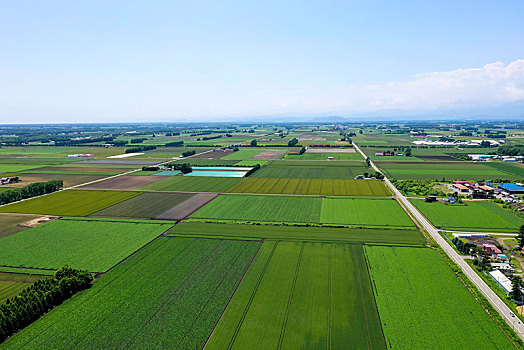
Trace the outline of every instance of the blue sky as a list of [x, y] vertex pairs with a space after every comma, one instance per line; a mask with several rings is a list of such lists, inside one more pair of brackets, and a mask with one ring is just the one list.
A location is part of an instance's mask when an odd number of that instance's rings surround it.
[[434, 111], [440, 109], [495, 105], [524, 98], [524, 5], [523, 1], [257, 1], [82, 1], [1, 1], [0, 26], [0, 122], [133, 121], [224, 120], [243, 117], [301, 115], [305, 116], [344, 115], [356, 112], [376, 113], [389, 109]]

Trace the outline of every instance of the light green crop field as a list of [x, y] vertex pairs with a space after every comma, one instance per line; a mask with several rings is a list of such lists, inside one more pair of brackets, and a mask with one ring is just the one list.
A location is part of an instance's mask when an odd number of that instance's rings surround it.
[[418, 230], [399, 229], [370, 229], [350, 228], [320, 227], [261, 225], [234, 224], [232, 223], [208, 223], [192, 221], [186, 221], [175, 226], [166, 233], [167, 236], [188, 235], [205, 236], [221, 238], [261, 238], [280, 240], [303, 241], [332, 242], [357, 242], [380, 243], [405, 244], [412, 244], [417, 245], [425, 243], [426, 240]]
[[31, 169], [35, 169], [41, 167], [42, 165], [21, 164], [0, 164], [0, 173], [5, 173], [18, 172]]
[[348, 196], [390, 196], [391, 193], [382, 180], [331, 179], [278, 178], [248, 177], [239, 179], [238, 183], [228, 189], [227, 192], [234, 193], [282, 194], [313, 195]]
[[220, 159], [231, 160], [247, 160], [254, 156], [258, 155], [259, 154], [264, 150], [260, 149], [256, 149], [254, 150], [240, 150], [236, 152], [234, 152], [223, 157]]
[[83, 269], [94, 272], [104, 272], [141, 247], [170, 228], [173, 224], [115, 222], [99, 221], [54, 220], [49, 222], [2, 239], [0, 246], [0, 265], [5, 266], [50, 269], [57, 269], [67, 264], [74, 268]]
[[435, 226], [439, 228], [448, 230], [479, 231], [508, 232], [517, 232], [520, 226], [524, 224], [524, 219], [519, 217], [491, 202], [479, 201], [464, 201], [463, 205], [459, 204], [447, 205], [442, 202], [431, 203], [427, 203], [423, 200], [412, 200], [412, 202], [428, 219]]
[[261, 166], [266, 164], [270, 161], [266, 160], [243, 160], [233, 164], [236, 166], [249, 166], [253, 167], [257, 165], [257, 164]]
[[428, 248], [387, 247], [382, 246], [366, 246], [365, 251], [374, 288], [375, 296], [388, 347], [392, 349], [509, 349], [514, 348], [512, 344], [481, 306], [464, 286], [436, 251]]
[[7, 205], [0, 207], [0, 212], [15, 213], [33, 213], [53, 215], [76, 216], [85, 216], [135, 196], [140, 192], [85, 190], [66, 190], [55, 193]]
[[202, 349], [213, 330], [259, 247], [261, 242], [206, 240], [180, 238], [159, 238], [100, 278], [91, 288], [73, 297], [6, 341], [2, 346], [7, 349], [31, 348], [36, 349], [48, 348], [59, 349], [71, 347], [109, 349], [123, 348], [152, 349]]
[[112, 217], [135, 218], [154, 218], [175, 206], [194, 196], [194, 194], [186, 193], [163, 193], [148, 192], [139, 195], [101, 210], [90, 215], [94, 217]]
[[141, 190], [160, 191], [170, 191], [193, 192], [225, 192], [230, 188], [240, 182], [241, 178], [201, 177], [171, 176], [159, 181], [141, 188]]
[[393, 199], [343, 198], [329, 197], [322, 200], [321, 222], [332, 224], [345, 224], [357, 226], [380, 226], [398, 228], [414, 228], [415, 226], [413, 222], [398, 203]]
[[47, 276], [35, 275], [30, 275], [15, 273], [10, 273], [0, 272], [0, 305], [7, 299], [15, 296], [35, 282], [42, 279], [48, 278]]
[[329, 157], [333, 157], [335, 161], [342, 160], [363, 160], [362, 156], [358, 153], [328, 153], [330, 152], [322, 153], [309, 153], [305, 153], [300, 155], [289, 154], [285, 156], [284, 160], [323, 160], [327, 161]]
[[352, 348], [385, 349], [385, 344], [361, 246], [357, 245], [282, 242], [266, 241], [208, 342], [206, 349], [272, 349], [279, 348], [288, 349], [345, 348], [350, 344]]
[[191, 215], [190, 218], [195, 219], [205, 219], [243, 221], [261, 221], [284, 222], [319, 222], [322, 199], [318, 197], [282, 196], [239, 195], [232, 195], [228, 194], [219, 196]]

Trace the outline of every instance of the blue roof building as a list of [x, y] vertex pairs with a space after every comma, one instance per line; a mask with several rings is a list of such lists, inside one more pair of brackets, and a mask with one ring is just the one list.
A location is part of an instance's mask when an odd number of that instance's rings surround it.
[[502, 189], [510, 193], [515, 194], [524, 194], [524, 187], [516, 185], [517, 184], [501, 184], [497, 186], [499, 187], [497, 188]]

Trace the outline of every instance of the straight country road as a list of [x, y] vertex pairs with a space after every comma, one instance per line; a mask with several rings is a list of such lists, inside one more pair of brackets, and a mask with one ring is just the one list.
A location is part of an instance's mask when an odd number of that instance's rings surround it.
[[[393, 193], [402, 203], [412, 216], [416, 218], [423, 227], [442, 248], [446, 253], [461, 269], [467, 277], [487, 299], [490, 303], [506, 322], [516, 333], [524, 341], [524, 323], [519, 320], [510, 309], [499, 297], [464, 260], [439, 233], [433, 226], [420, 212], [391, 182], [386, 176], [384, 180]], [[353, 144], [356, 150], [365, 158], [366, 156], [356, 144]], [[371, 161], [370, 164], [375, 171], [380, 172], [379, 168]]]

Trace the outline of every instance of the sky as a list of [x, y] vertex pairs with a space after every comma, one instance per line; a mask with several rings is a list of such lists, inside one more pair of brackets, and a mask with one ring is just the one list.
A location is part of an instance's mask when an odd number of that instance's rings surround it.
[[388, 110], [432, 112], [442, 110], [491, 107], [524, 99], [524, 1], [281, 1], [129, 1], [54, 1], [0, 0], [0, 123], [123, 122], [156, 121], [222, 121], [275, 116], [313, 117], [334, 115], [347, 116], [357, 113], [373, 115]]

